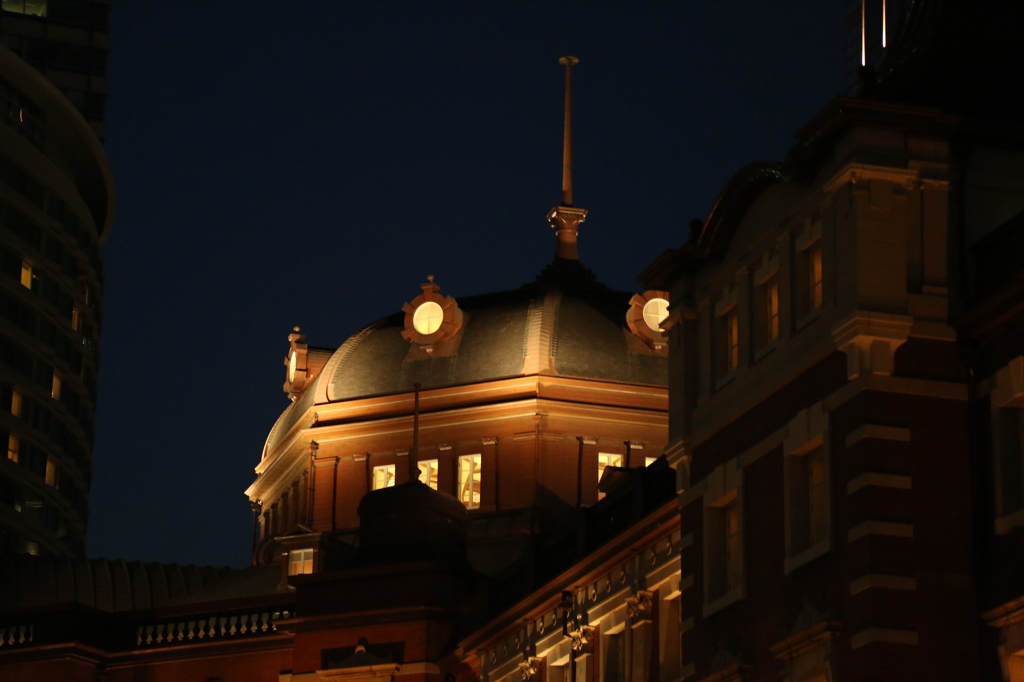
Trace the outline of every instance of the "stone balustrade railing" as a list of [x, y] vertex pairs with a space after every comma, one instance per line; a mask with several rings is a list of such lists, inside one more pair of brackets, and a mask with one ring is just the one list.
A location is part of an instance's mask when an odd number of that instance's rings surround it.
[[207, 640], [272, 633], [276, 631], [275, 621], [292, 616], [290, 611], [259, 610], [248, 612], [236, 612], [221, 614], [211, 614], [203, 617], [142, 625], [137, 627], [136, 638], [136, 646], [147, 646], [176, 643], [186, 641]]
[[29, 624], [22, 625], [0, 626], [0, 648], [20, 645], [29, 644], [33, 641], [34, 631], [33, 625]]

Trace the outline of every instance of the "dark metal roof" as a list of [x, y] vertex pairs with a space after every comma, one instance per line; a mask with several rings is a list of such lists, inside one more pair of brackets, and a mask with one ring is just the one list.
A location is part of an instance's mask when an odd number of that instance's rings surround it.
[[232, 573], [232, 569], [186, 565], [116, 561], [100, 559], [46, 557], [23, 555], [6, 559], [0, 565], [0, 609], [6, 609], [54, 604], [77, 603], [108, 611], [126, 611], [155, 607], [194, 592], [221, 580]]
[[517, 290], [457, 298], [464, 315], [464, 325], [449, 351], [439, 350], [432, 356], [410, 354], [410, 343], [401, 336], [405, 316], [398, 312], [373, 324], [349, 340], [355, 342], [329, 379], [333, 401], [408, 391], [417, 382], [426, 388], [469, 384], [523, 375], [531, 316], [542, 315], [542, 309], [554, 310], [552, 354], [557, 375], [653, 385], [667, 384], [667, 357], [647, 352], [638, 340], [633, 344], [625, 318], [632, 292], [615, 292], [588, 282], [582, 288], [539, 279], [536, 283]]

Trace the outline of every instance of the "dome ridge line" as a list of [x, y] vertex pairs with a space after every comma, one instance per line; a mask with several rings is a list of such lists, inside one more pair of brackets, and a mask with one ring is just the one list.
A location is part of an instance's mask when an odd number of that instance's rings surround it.
[[558, 289], [548, 289], [532, 301], [528, 310], [528, 320], [526, 330], [523, 375], [556, 375], [554, 364], [554, 329], [558, 306], [563, 292]]
[[316, 404], [327, 402], [334, 402], [340, 399], [333, 396], [333, 389], [337, 373], [359, 343], [366, 339], [372, 332], [383, 324], [389, 318], [385, 317], [371, 323], [355, 334], [349, 337], [328, 361], [320, 375], [332, 377], [326, 384], [322, 393], [323, 401], [320, 396], [318, 384], [318, 394], [314, 402]]

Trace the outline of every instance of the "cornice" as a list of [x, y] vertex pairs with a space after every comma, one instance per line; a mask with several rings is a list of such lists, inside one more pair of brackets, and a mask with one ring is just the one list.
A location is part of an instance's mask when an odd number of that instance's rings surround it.
[[531, 595], [517, 603], [514, 607], [489, 620], [488, 624], [458, 643], [458, 648], [464, 651], [472, 651], [487, 647], [497, 641], [509, 636], [526, 621], [535, 620], [555, 607], [561, 598], [562, 591], [570, 586], [590, 584], [614, 568], [678, 529], [680, 524], [678, 501], [674, 498], [660, 508], [654, 511], [564, 572], [533, 591]]

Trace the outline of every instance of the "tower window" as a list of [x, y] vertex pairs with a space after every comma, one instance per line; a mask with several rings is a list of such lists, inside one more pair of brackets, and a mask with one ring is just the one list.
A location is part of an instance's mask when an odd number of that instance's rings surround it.
[[15, 435], [9, 435], [8, 444], [8, 450], [7, 455], [8, 459], [16, 463], [19, 462], [20, 441]]
[[823, 302], [823, 280], [822, 255], [820, 241], [813, 243], [798, 253], [797, 262], [798, 266], [797, 281], [798, 285], [797, 292], [799, 313], [802, 317], [812, 312], [821, 306]]
[[389, 464], [373, 467], [373, 490], [377, 490], [389, 487], [395, 486], [395, 472], [396, 468], [394, 464]]
[[997, 485], [997, 516], [1005, 517], [1024, 508], [1024, 447], [1024, 436], [1024, 410], [1015, 406], [999, 408], [993, 411], [993, 440], [995, 459], [995, 469]]
[[757, 345], [759, 349], [773, 342], [779, 337], [779, 289], [777, 276], [773, 275], [757, 286], [757, 304], [756, 313]]
[[12, 391], [10, 409], [12, 415], [18, 417], [22, 415], [23, 398], [19, 391]]
[[60, 400], [61, 396], [62, 386], [62, 382], [60, 377], [58, 374], [54, 373], [52, 377], [51, 388], [51, 397], [56, 400]]
[[724, 377], [739, 367], [739, 331], [737, 310], [734, 305], [718, 317], [717, 324], [717, 349], [719, 376]]
[[706, 586], [708, 602], [725, 596], [742, 585], [742, 531], [738, 493], [720, 505], [706, 508], [707, 516], [707, 582]]
[[45, 483], [50, 486], [55, 487], [59, 487], [60, 479], [60, 468], [58, 463], [52, 458], [47, 458], [45, 473]]
[[430, 460], [422, 460], [418, 462], [418, 466], [420, 474], [419, 480], [423, 483], [427, 485], [432, 489], [438, 490], [438, 459], [432, 459]]
[[81, 332], [81, 321], [80, 312], [77, 307], [73, 307], [72, 311], [71, 324], [73, 330], [77, 332]]
[[459, 500], [469, 509], [476, 509], [480, 507], [481, 497], [480, 493], [481, 475], [481, 455], [477, 454], [459, 457]]
[[32, 266], [26, 261], [22, 261], [20, 278], [20, 282], [25, 288], [32, 289], [34, 275]]
[[313, 569], [314, 549], [291, 550], [288, 554], [289, 558], [288, 575], [303, 575], [313, 573]]
[[794, 556], [827, 540], [829, 529], [829, 520], [826, 460], [823, 447], [819, 445], [806, 453], [787, 455], [789, 516], [790, 522], [790, 556]]

